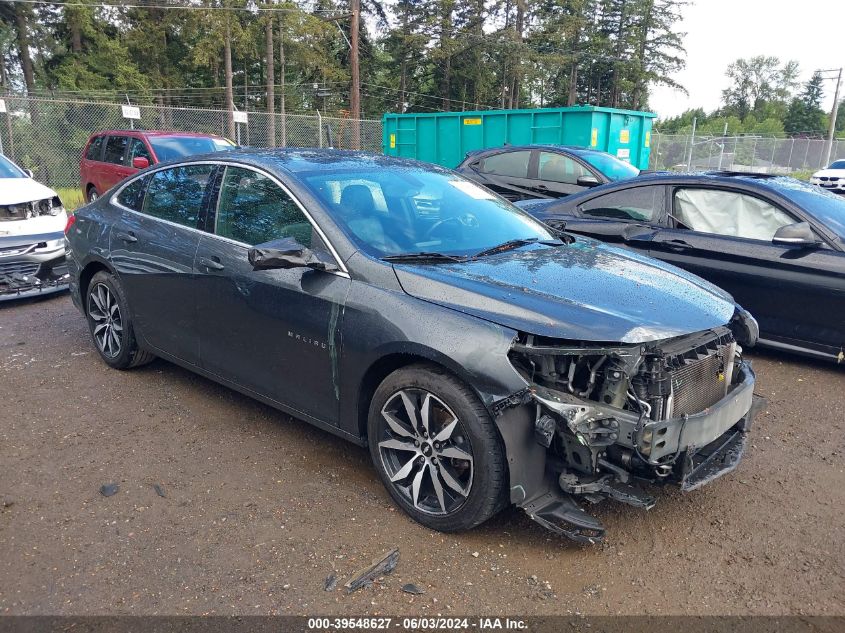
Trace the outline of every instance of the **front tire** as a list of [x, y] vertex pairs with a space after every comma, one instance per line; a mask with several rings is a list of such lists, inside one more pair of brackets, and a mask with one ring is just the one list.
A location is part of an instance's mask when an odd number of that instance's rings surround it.
[[87, 288], [85, 300], [86, 315], [93, 342], [102, 360], [111, 367], [117, 369], [126, 369], [142, 365], [154, 359], [153, 355], [139, 347], [135, 338], [132, 322], [125, 296], [119, 281], [113, 274], [101, 270], [93, 276]]
[[374, 394], [369, 411], [368, 439], [371, 456], [381, 480], [396, 503], [415, 520], [432, 529], [449, 532], [471, 529], [489, 519], [507, 503], [507, 471], [501, 439], [487, 411], [474, 393], [463, 383], [440, 367], [426, 364], [417, 364], [396, 371], [387, 377]]
[[90, 204], [95, 201], [100, 197], [95, 187], [93, 185], [88, 187], [87, 192], [87, 200]]

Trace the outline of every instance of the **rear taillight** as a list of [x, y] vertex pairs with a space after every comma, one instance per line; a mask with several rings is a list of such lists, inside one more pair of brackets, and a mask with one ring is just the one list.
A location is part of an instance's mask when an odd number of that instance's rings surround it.
[[67, 221], [64, 231], [65, 235], [67, 235], [74, 224], [76, 220], [76, 218], [75, 214], [71, 214], [70, 216], [69, 214]]

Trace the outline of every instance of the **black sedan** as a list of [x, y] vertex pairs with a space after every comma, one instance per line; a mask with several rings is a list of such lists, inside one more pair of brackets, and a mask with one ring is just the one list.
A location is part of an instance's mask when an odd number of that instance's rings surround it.
[[160, 356], [364, 446], [368, 445], [379, 476], [398, 505], [421, 523], [439, 530], [463, 530], [479, 524], [509, 503], [517, 504], [544, 526], [583, 542], [601, 539], [604, 528], [575, 504], [580, 495], [593, 502], [607, 497], [645, 508], [655, 503], [634, 479], [676, 483], [691, 490], [733, 469], [742, 455], [752, 415], [754, 376], [738, 344], [754, 344], [756, 323], [729, 296], [701, 279], [633, 253], [552, 231], [512, 205], [453, 172], [413, 161], [331, 150], [241, 151], [184, 159], [143, 171], [77, 212], [67, 230], [72, 297], [87, 320], [95, 347], [105, 363], [119, 370], [138, 366]]
[[570, 146], [547, 145], [509, 146], [470, 152], [465, 159], [455, 170], [511, 201], [534, 199], [559, 198], [603, 184], [633, 178], [639, 174], [639, 170], [634, 166], [607, 153], [595, 150]]
[[845, 345], [845, 199], [790, 178], [766, 175], [718, 172], [701, 174], [654, 174], [641, 176], [632, 181], [608, 185], [560, 201], [521, 203], [530, 213], [551, 224], [564, 222], [567, 230], [619, 244], [693, 272], [730, 292], [759, 321], [762, 345], [843, 362]]

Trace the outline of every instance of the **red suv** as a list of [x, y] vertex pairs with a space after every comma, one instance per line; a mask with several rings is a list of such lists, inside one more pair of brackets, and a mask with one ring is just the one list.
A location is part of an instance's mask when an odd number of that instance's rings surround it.
[[136, 130], [110, 130], [95, 133], [89, 139], [83, 152], [80, 164], [81, 189], [87, 201], [92, 201], [123, 179], [153, 164], [185, 156], [233, 149], [235, 144], [221, 136], [184, 132]]

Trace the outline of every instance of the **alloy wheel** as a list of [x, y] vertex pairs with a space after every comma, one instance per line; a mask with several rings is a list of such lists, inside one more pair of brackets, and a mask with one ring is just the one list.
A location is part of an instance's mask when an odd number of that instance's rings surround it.
[[94, 322], [93, 335], [95, 342], [102, 353], [111, 358], [115, 358], [120, 354], [123, 325], [119, 306], [115, 295], [105, 284], [99, 283], [89, 291], [88, 308], [89, 315]]
[[381, 432], [378, 443], [379, 453], [388, 478], [403, 497], [419, 511], [430, 514], [445, 515], [453, 512], [463, 505], [471, 491], [473, 479], [473, 457], [471, 445], [460, 421], [448, 406], [434, 394], [420, 389], [401, 389], [391, 396], [381, 410]]

